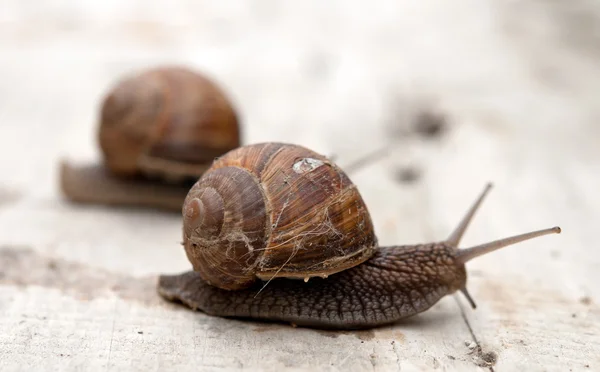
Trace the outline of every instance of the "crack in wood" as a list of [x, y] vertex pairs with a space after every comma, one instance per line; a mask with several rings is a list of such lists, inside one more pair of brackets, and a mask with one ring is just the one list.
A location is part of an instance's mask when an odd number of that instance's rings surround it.
[[[459, 299], [455, 295], [455, 300], [457, 303], [460, 310], [461, 315], [464, 321], [471, 336], [472, 340], [475, 344], [475, 348], [469, 353], [476, 353], [475, 357], [474, 364], [480, 367], [487, 367], [491, 372], [495, 372], [493, 366], [496, 361], [496, 357], [494, 353], [488, 353], [483, 353], [480, 343], [469, 321], [464, 308], [460, 303]], [[488, 357], [489, 354], [492, 357]]]

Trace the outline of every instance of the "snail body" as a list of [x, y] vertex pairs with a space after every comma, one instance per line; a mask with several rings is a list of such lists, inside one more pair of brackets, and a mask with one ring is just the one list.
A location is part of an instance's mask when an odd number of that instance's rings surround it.
[[102, 164], [77, 166], [64, 162], [61, 166], [61, 185], [64, 195], [76, 202], [127, 205], [140, 205], [179, 210], [191, 185], [208, 169], [215, 158], [239, 146], [241, 137], [238, 117], [230, 100], [218, 85], [202, 74], [187, 68], [175, 66], [161, 66], [124, 77], [111, 88], [102, 100], [99, 112], [97, 140], [102, 156]]
[[245, 146], [231, 151], [215, 161], [213, 165], [191, 188], [183, 205], [183, 246], [194, 270], [179, 274], [159, 276], [158, 293], [166, 299], [215, 316], [245, 318], [284, 322], [306, 327], [349, 329], [368, 328], [392, 323], [427, 310], [445, 296], [460, 290], [475, 309], [475, 304], [466, 288], [467, 275], [465, 265], [471, 259], [509, 245], [543, 235], [561, 232], [558, 227], [536, 231], [466, 249], [459, 249], [458, 245], [469, 223], [491, 186], [487, 186], [451, 235], [445, 241], [423, 244], [379, 247], [368, 210], [356, 188], [344, 172], [326, 158], [301, 146], [278, 143], [265, 143]]
[[[200, 310], [207, 314], [224, 317], [251, 318], [259, 320], [285, 322], [300, 326], [327, 329], [362, 329], [386, 325], [426, 310], [443, 297], [459, 289], [466, 279], [464, 269], [457, 269], [453, 261], [452, 248], [442, 244], [431, 245], [386, 247], [377, 250], [372, 257], [363, 263], [323, 279], [315, 278], [305, 282], [301, 280], [275, 279], [267, 284], [258, 282], [248, 289], [229, 291], [208, 284], [195, 270], [177, 275], [162, 275], [159, 281], [159, 294], [170, 300], [180, 302], [193, 309]], [[434, 268], [430, 265], [439, 262]]]

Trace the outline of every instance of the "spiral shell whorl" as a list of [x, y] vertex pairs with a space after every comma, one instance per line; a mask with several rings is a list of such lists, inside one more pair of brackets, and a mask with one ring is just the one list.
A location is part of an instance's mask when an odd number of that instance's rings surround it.
[[184, 244], [187, 255], [195, 270], [199, 272], [205, 280], [216, 286], [230, 290], [246, 288], [256, 280], [255, 272], [260, 251], [265, 245], [265, 230], [266, 212], [262, 193], [257, 182], [251, 174], [241, 168], [230, 167], [213, 170], [192, 187], [184, 203], [183, 209], [184, 221]]
[[368, 211], [358, 191], [346, 175], [326, 158], [301, 146], [276, 143], [243, 146], [231, 151], [214, 162], [212, 166], [192, 188], [184, 204], [184, 244], [187, 255], [195, 270], [211, 284], [226, 289], [241, 289], [249, 286], [258, 279], [265, 280], [277, 277], [305, 279], [316, 276], [325, 277], [364, 262], [374, 253], [377, 241]]

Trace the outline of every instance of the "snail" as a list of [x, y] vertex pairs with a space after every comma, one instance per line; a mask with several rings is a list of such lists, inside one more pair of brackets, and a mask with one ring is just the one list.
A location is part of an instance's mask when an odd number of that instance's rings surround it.
[[325, 157], [302, 146], [283, 143], [257, 143], [232, 150], [214, 162], [212, 166], [191, 188], [182, 206], [184, 251], [193, 269], [179, 274], [163, 274], [158, 277], [157, 292], [167, 301], [177, 302], [210, 315], [228, 318], [247, 318], [264, 321], [291, 323], [296, 326], [327, 329], [364, 329], [390, 324], [425, 311], [445, 296], [461, 291], [474, 309], [476, 305], [466, 288], [467, 274], [465, 265], [468, 261], [506, 246], [551, 233], [561, 233], [558, 227], [531, 232], [460, 250], [459, 243], [470, 222], [492, 185], [488, 184], [453, 232], [443, 241], [423, 244], [380, 247], [368, 209], [357, 188], [343, 171]]
[[240, 146], [241, 139], [239, 119], [231, 101], [220, 87], [203, 74], [181, 66], [159, 66], [123, 77], [107, 92], [101, 103], [97, 139], [104, 163], [75, 165], [63, 160], [60, 167], [60, 184], [63, 194], [73, 202], [112, 205], [144, 206], [179, 211], [190, 187], [208, 169], [215, 158]]

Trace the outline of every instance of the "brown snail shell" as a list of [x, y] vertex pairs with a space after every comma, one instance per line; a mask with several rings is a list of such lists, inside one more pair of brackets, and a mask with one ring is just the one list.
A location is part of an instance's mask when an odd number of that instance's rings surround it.
[[323, 156], [301, 146], [278, 143], [262, 143], [237, 148], [218, 159], [190, 190], [183, 206], [183, 234], [185, 251], [194, 268], [208, 282], [215, 286], [229, 290], [245, 288], [253, 284], [257, 279], [266, 280], [278, 277], [305, 279], [316, 276], [324, 277], [357, 265], [370, 258], [378, 244], [368, 210], [358, 190], [345, 173]]
[[215, 158], [239, 146], [241, 142], [241, 136], [238, 117], [231, 101], [217, 84], [204, 75], [185, 67], [165, 66], [147, 70], [122, 78], [104, 97], [101, 104], [97, 137], [104, 164], [78, 167], [63, 163], [61, 170], [61, 185], [66, 196], [73, 201], [112, 204], [144, 205], [179, 210], [191, 184], [206, 171]]

